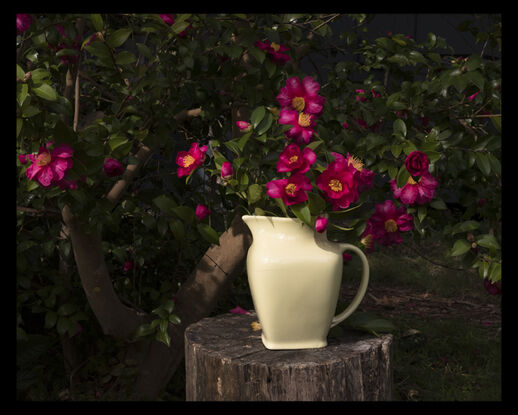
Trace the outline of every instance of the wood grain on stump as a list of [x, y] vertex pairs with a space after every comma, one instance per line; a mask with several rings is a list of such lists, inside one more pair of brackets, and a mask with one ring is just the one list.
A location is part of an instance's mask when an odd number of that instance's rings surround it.
[[201, 320], [189, 326], [185, 332], [186, 401], [255, 401], [263, 400], [280, 401], [362, 401], [391, 400], [393, 391], [392, 366], [392, 335], [384, 334], [379, 337], [357, 331], [347, 330], [339, 337], [328, 337], [328, 347], [313, 349], [291, 350], [267, 350], [261, 342], [261, 330], [253, 331], [251, 323], [257, 320], [257, 316], [253, 313], [249, 315], [225, 314]]

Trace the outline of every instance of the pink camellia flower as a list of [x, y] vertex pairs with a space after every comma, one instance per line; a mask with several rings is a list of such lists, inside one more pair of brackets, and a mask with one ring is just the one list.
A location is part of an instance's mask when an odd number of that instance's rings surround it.
[[29, 180], [37, 180], [42, 186], [47, 187], [55, 184], [63, 179], [67, 171], [72, 168], [73, 164], [72, 158], [74, 151], [68, 144], [63, 143], [58, 145], [51, 151], [48, 150], [49, 145], [45, 148], [41, 146], [38, 155], [30, 154], [26, 156], [33, 163], [26, 169], [26, 174]]
[[238, 128], [239, 128], [241, 132], [247, 132], [251, 130], [251, 124], [245, 121], [236, 121], [236, 124]]
[[400, 232], [408, 231], [412, 229], [413, 225], [413, 216], [406, 214], [406, 209], [402, 206], [396, 209], [394, 202], [391, 200], [386, 200], [386, 201], [375, 206], [375, 212], [367, 221], [367, 227], [374, 240], [384, 246], [395, 244], [400, 244], [402, 240], [401, 237]]
[[415, 150], [408, 154], [405, 160], [405, 166], [408, 172], [413, 176], [419, 176], [427, 172], [428, 172], [429, 162], [428, 158], [425, 153], [417, 150]]
[[222, 164], [221, 169], [221, 178], [225, 179], [229, 179], [233, 176], [234, 170], [233, 172], [233, 167], [231, 163], [227, 161], [226, 161]]
[[254, 44], [255, 46], [268, 53], [270, 60], [275, 63], [281, 65], [283, 65], [292, 58], [288, 55], [281, 53], [290, 50], [286, 46], [272, 42], [270, 43], [269, 41], [265, 42], [256, 41]]
[[345, 158], [340, 154], [341, 158], [335, 158], [335, 161], [329, 163], [327, 167], [316, 179], [316, 184], [324, 193], [325, 199], [333, 205], [333, 210], [345, 209], [357, 200], [359, 196], [356, 182], [354, 177], [356, 170], [351, 164], [344, 162]]
[[348, 262], [352, 260], [352, 256], [349, 254], [345, 252], [342, 254], [343, 262]]
[[251, 313], [249, 312], [238, 305], [234, 308], [229, 310], [230, 313], [237, 314], [249, 315]]
[[402, 188], [398, 188], [395, 178], [389, 181], [394, 197], [400, 200], [403, 204], [410, 205], [414, 203], [421, 204], [429, 203], [433, 199], [438, 182], [430, 173], [426, 172], [416, 181], [411, 175], [406, 183]]
[[108, 177], [114, 177], [123, 174], [124, 170], [122, 164], [118, 161], [110, 157], [105, 159], [103, 169], [104, 167], [104, 171]]
[[319, 233], [321, 233], [325, 231], [327, 227], [328, 223], [328, 219], [329, 218], [325, 217], [318, 216], [316, 219], [315, 226], [315, 230]]
[[132, 269], [133, 269], [134, 265], [132, 261], [126, 260], [123, 267], [123, 271], [127, 272], [128, 271]]
[[470, 101], [474, 100], [477, 95], [478, 95], [480, 91], [478, 91], [468, 97], [467, 98], [468, 101]]
[[198, 220], [202, 220], [206, 217], [210, 215], [211, 211], [207, 206], [202, 204], [198, 204], [195, 211], [195, 214]]
[[17, 32], [20, 33], [24, 32], [28, 30], [32, 24], [33, 20], [31, 16], [28, 14], [16, 14], [16, 22]]
[[[54, 26], [63, 38], [57, 47], [49, 43], [49, 48], [57, 52], [64, 49], [68, 49], [80, 51], [81, 49], [81, 39], [79, 35], [76, 36], [72, 43], [67, 38], [66, 29], [59, 23], [54, 25]], [[59, 58], [63, 64], [76, 64], [79, 58], [79, 54], [71, 54], [69, 55], [61, 55]]]
[[18, 157], [19, 162], [23, 165], [25, 165], [27, 162], [27, 155], [23, 154], [19, 154]]
[[361, 126], [363, 128], [367, 129], [368, 127], [366, 121], [360, 118], [359, 118], [357, 119], [356, 120], [357, 124]]
[[375, 173], [365, 168], [363, 162], [358, 158], [347, 153], [347, 157], [345, 159], [341, 154], [332, 152], [331, 154], [335, 156], [335, 160], [344, 159], [343, 161], [349, 165], [351, 165], [356, 170], [355, 175], [355, 180], [358, 185], [358, 191], [362, 192], [372, 188], [374, 175]]
[[205, 157], [205, 153], [209, 147], [205, 146], [199, 147], [198, 143], [192, 143], [190, 148], [187, 152], [185, 151], [179, 151], [176, 158], [176, 163], [179, 167], [177, 169], [177, 173], [178, 177], [188, 176], [193, 170], [203, 163]]
[[293, 172], [304, 173], [308, 171], [310, 167], [316, 160], [316, 155], [313, 150], [307, 147], [301, 151], [297, 144], [291, 143], [286, 146], [279, 156], [279, 159], [276, 166], [278, 172]]
[[276, 97], [282, 109], [292, 109], [298, 112], [303, 112], [319, 116], [322, 112], [325, 101], [324, 97], [318, 95], [318, 91], [321, 86], [310, 76], [306, 76], [301, 82], [298, 77], [291, 77], [287, 79], [285, 86], [281, 88], [280, 94]]
[[288, 139], [293, 139], [298, 144], [307, 144], [310, 142], [313, 135], [316, 124], [314, 115], [303, 112], [299, 112], [295, 110], [284, 109], [280, 111], [280, 117], [278, 122], [281, 124], [291, 125], [293, 127], [284, 133]]
[[494, 295], [501, 295], [502, 288], [501, 285], [501, 280], [496, 282], [492, 282], [489, 278], [485, 277], [483, 282], [484, 286], [484, 287], [489, 294]]
[[363, 89], [357, 89], [355, 90], [356, 94], [356, 98], [355, 96], [356, 101], [366, 102], [367, 98], [365, 95], [365, 90]]
[[172, 14], [159, 14], [160, 18], [165, 22], [163, 23], [169, 24], [167, 25], [172, 26], [174, 23], [174, 18]]
[[56, 184], [60, 189], [65, 190], [73, 190], [78, 188], [77, 180], [73, 180], [63, 179], [57, 182], [56, 183]]
[[349, 129], [349, 123], [348, 122], [344, 122], [343, 125], [343, 126], [345, 129]]
[[286, 179], [272, 180], [266, 184], [267, 192], [266, 190], [267, 195], [273, 198], [281, 198], [286, 206], [288, 206], [304, 202], [309, 199], [305, 191], [312, 191], [312, 186], [310, 180], [305, 176], [299, 173], [295, 173]]
[[[160, 18], [168, 25], [171, 26], [174, 24], [175, 20], [173, 14], [159, 14]], [[185, 37], [187, 33], [187, 29], [193, 26], [189, 24], [189, 25], [186, 29], [179, 33], [178, 34], [179, 37]]]

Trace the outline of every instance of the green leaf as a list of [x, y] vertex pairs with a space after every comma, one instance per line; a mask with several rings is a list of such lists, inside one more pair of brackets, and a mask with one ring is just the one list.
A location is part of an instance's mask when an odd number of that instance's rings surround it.
[[313, 192], [308, 192], [307, 194], [309, 199], [308, 206], [310, 211], [312, 215], [316, 216], [320, 214], [325, 208], [326, 207], [326, 203], [324, 199], [318, 194]]
[[23, 119], [21, 118], [17, 118], [16, 131], [16, 137], [18, 137], [20, 133], [23, 126]]
[[51, 310], [48, 310], [45, 316], [45, 320], [44, 327], [48, 329], [52, 328], [56, 324], [58, 316], [57, 313]]
[[66, 316], [70, 315], [76, 311], [77, 310], [77, 306], [75, 304], [71, 303], [65, 303], [58, 308], [57, 314], [61, 316]]
[[123, 65], [132, 63], [136, 61], [136, 58], [134, 54], [128, 51], [123, 50], [115, 56], [115, 63], [119, 65]]
[[167, 299], [164, 303], [163, 305], [162, 303], [162, 308], [163, 308], [170, 314], [173, 310], [175, 306], [175, 302], [171, 299]]
[[40, 97], [46, 100], [52, 101], [56, 101], [58, 97], [58, 95], [54, 88], [47, 84], [42, 84], [40, 85], [32, 88], [32, 92], [33, 92]]
[[400, 168], [398, 173], [396, 177], [396, 184], [398, 188], [403, 188], [407, 183], [410, 177], [410, 173], [409, 173], [406, 168], [403, 164]]
[[267, 132], [268, 130], [271, 126], [273, 119], [273, 115], [269, 112], [267, 112], [266, 115], [257, 126], [256, 131], [257, 135], [261, 135]]
[[489, 270], [489, 274], [488, 278], [493, 282], [497, 282], [497, 281], [501, 280], [501, 264], [499, 263], [492, 263]]
[[473, 72], [468, 72], [464, 74], [464, 77], [469, 81], [470, 81], [481, 90], [483, 90], [484, 86], [484, 78], [480, 72], [478, 71], [471, 71]]
[[485, 234], [480, 236], [476, 239], [476, 243], [481, 246], [486, 248], [493, 249], [500, 249], [500, 246], [498, 242], [494, 236], [489, 234]]
[[126, 28], [123, 28], [116, 30], [113, 32], [107, 37], [106, 44], [112, 48], [115, 48], [120, 46], [124, 44], [132, 32], [131, 29]]
[[101, 15], [99, 14], [90, 14], [90, 18], [95, 29], [98, 32], [102, 31], [104, 26], [103, 20]]
[[255, 183], [251, 185], [250, 185], [247, 190], [248, 196], [248, 202], [249, 204], [253, 204], [261, 200], [262, 194], [262, 188], [260, 184]]
[[298, 218], [304, 223], [311, 227], [313, 226], [311, 222], [311, 213], [309, 207], [307, 203], [300, 203], [298, 204], [292, 205], [290, 206], [291, 210], [295, 215]]
[[491, 165], [489, 159], [486, 154], [478, 152], [476, 152], [475, 155], [475, 160], [477, 165], [482, 173], [486, 176], [490, 175], [491, 169]]
[[371, 313], [365, 312], [355, 312], [349, 317], [345, 320], [343, 324], [354, 329], [360, 330], [372, 333], [374, 334], [386, 332], [390, 333], [396, 331], [396, 326], [390, 321], [379, 317]]
[[427, 210], [426, 206], [419, 206], [417, 210], [417, 216], [419, 220], [419, 222], [422, 222], [426, 216], [427, 214]]
[[198, 231], [203, 238], [208, 242], [214, 244], [219, 245], [219, 236], [217, 232], [210, 226], [208, 224], [202, 223], [198, 223], [197, 226]]
[[156, 340], [161, 342], [165, 344], [169, 347], [170, 347], [170, 343], [171, 339], [167, 331], [158, 330], [155, 336], [155, 338]]
[[467, 240], [463, 239], [460, 239], [455, 242], [453, 247], [450, 252], [450, 256], [456, 256], [461, 255], [465, 253], [470, 250], [471, 246], [471, 245]]
[[187, 206], [177, 206], [172, 209], [175, 215], [177, 215], [179, 218], [188, 223], [193, 223], [195, 215], [195, 213], [193, 209]]
[[178, 316], [174, 314], [170, 314], [169, 318], [167, 319], [173, 324], [179, 324], [181, 323], [181, 319]]
[[446, 210], [448, 209], [445, 203], [442, 199], [434, 199], [430, 204], [431, 207], [438, 210]]
[[400, 134], [402, 137], [406, 137], [407, 131], [406, 125], [404, 121], [403, 120], [398, 118], [398, 119], [395, 120], [393, 124], [393, 129], [394, 133]]
[[63, 335], [64, 335], [69, 328], [69, 319], [66, 317], [59, 317], [57, 321], [56, 327], [58, 334]]
[[451, 234], [452, 236], [458, 233], [460, 233], [474, 230], [479, 228], [480, 224], [479, 222], [470, 220], [460, 223], [456, 224], [453, 228]]
[[183, 223], [178, 219], [172, 219], [169, 223], [169, 227], [175, 239], [179, 241], [183, 241], [185, 237], [185, 229]]
[[261, 122], [264, 117], [266, 113], [266, 109], [264, 106], [260, 106], [256, 108], [255, 108], [250, 117], [250, 120], [253, 127], [255, 129], [260, 122]]
[[112, 135], [109, 140], [108, 143], [111, 150], [111, 152], [113, 152], [118, 148], [128, 143], [128, 139], [125, 137], [121, 135]]

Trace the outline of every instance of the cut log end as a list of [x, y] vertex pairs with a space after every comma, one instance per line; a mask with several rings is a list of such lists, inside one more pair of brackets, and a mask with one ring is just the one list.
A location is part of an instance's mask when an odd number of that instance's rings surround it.
[[191, 401], [257, 401], [262, 400], [283, 401], [366, 401], [391, 400], [393, 391], [392, 366], [392, 335], [384, 334], [379, 337], [347, 329], [341, 337], [329, 337], [327, 347], [315, 349], [289, 350], [267, 350], [261, 342], [261, 331], [252, 330], [252, 322], [257, 321], [256, 314], [244, 315], [225, 314], [215, 317], [202, 319], [188, 328], [185, 333], [186, 377], [186, 400]]

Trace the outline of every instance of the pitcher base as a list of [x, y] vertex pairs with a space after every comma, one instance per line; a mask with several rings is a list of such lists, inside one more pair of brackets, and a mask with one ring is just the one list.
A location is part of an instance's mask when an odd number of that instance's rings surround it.
[[273, 342], [268, 340], [262, 335], [261, 337], [263, 345], [270, 350], [285, 350], [304, 349], [321, 348], [327, 346], [327, 341], [318, 340], [296, 341]]

